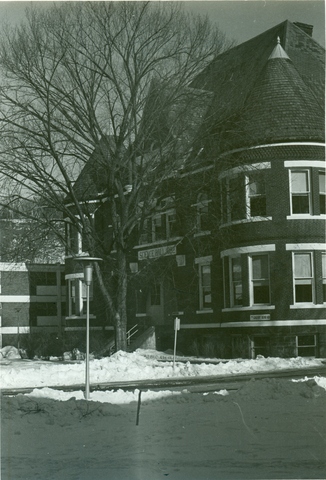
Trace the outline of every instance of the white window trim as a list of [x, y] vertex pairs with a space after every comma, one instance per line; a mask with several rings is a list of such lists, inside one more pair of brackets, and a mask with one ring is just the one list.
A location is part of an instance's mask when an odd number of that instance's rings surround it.
[[221, 257], [222, 258], [226, 256], [235, 256], [243, 254], [250, 254], [250, 253], [254, 254], [258, 254], [262, 252], [272, 252], [276, 250], [276, 245], [274, 244], [268, 244], [264, 245], [258, 245], [242, 247], [234, 248], [225, 250], [220, 253]]
[[308, 160], [292, 160], [288, 161], [284, 161], [284, 167], [294, 169], [299, 169], [318, 168], [325, 169], [325, 161], [321, 160], [314, 161]]
[[275, 310], [275, 305], [269, 305], [259, 304], [255, 304], [255, 305], [239, 307], [235, 307], [227, 308], [222, 309], [222, 312], [226, 312], [245, 311], [251, 311], [270, 310]]
[[208, 256], [195, 258], [195, 264], [204, 264], [212, 262], [213, 258], [212, 255]]
[[324, 214], [319, 215], [305, 214], [290, 214], [292, 215], [287, 215], [286, 219], [289, 220], [311, 220], [309, 219], [318, 220], [324, 220], [326, 219], [326, 215]]
[[321, 304], [305, 303], [296, 303], [298, 304], [293, 304], [288, 307], [292, 310], [301, 309], [325, 309], [325, 303]]
[[223, 223], [220, 227], [226, 227], [232, 225], [249, 223], [254, 222], [270, 221], [272, 220], [272, 216], [268, 216], [264, 217], [257, 216], [255, 217], [251, 217], [244, 219], [240, 220], [236, 220], [228, 222]]
[[297, 243], [293, 244], [286, 244], [286, 250], [293, 251], [308, 251], [309, 254], [311, 250], [326, 250], [326, 244], [324, 243]]

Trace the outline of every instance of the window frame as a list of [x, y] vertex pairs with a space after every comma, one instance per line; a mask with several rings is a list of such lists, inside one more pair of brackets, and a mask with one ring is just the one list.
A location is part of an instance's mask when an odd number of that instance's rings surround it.
[[[271, 289], [270, 266], [270, 256], [268, 252], [257, 252], [255, 253], [248, 254], [248, 260], [249, 282], [249, 305], [253, 307], [254, 306], [271, 306]], [[253, 269], [253, 259], [256, 257], [263, 257], [267, 258], [267, 278], [254, 278], [253, 275], [254, 274]], [[255, 302], [255, 283], [262, 283], [268, 285], [269, 298], [269, 302]]]
[[321, 252], [321, 258], [322, 280], [323, 298], [323, 303], [326, 304], [326, 252]]
[[[246, 173], [244, 178], [245, 184], [245, 190], [246, 212], [246, 218], [249, 220], [255, 218], [263, 218], [267, 217], [267, 203], [266, 188], [266, 184], [265, 175], [263, 170], [259, 170], [257, 171], [251, 171]], [[253, 206], [252, 205], [252, 199], [257, 199], [257, 198], [261, 199], [265, 198], [265, 213], [257, 215], [252, 215]], [[250, 194], [250, 186], [253, 182], [251, 181], [256, 177], [254, 176], [263, 178], [262, 184], [264, 188], [264, 192], [259, 194], [253, 194], [255, 195]]]
[[[319, 214], [321, 215], [325, 215], [326, 213], [326, 174], [325, 170], [318, 170], [318, 187], [319, 207]], [[323, 176], [324, 178], [323, 187], [324, 185], [324, 192], [321, 188], [321, 184], [320, 177]]]
[[[314, 355], [310, 355], [304, 356], [304, 358], [308, 358], [308, 357], [312, 358], [316, 358], [317, 354], [317, 345], [318, 347], [317, 338], [317, 334], [311, 333], [313, 334], [302, 334], [296, 335], [296, 354], [297, 358], [298, 356], [302, 357], [303, 356], [299, 354], [299, 349], [301, 349], [301, 350], [314, 348]], [[314, 337], [314, 343], [309, 345], [299, 345], [299, 338], [302, 337], [310, 337], [310, 336]]]
[[[270, 356], [271, 350], [271, 340], [269, 335], [254, 335], [250, 340], [251, 357], [252, 359], [256, 359], [258, 355], [262, 355], [266, 358], [266, 356], [262, 354], [258, 352], [267, 350], [268, 355], [267, 356], [267, 357]], [[257, 343], [256, 343], [258, 339], [262, 340], [266, 340], [266, 345], [257, 345]]]
[[[198, 304], [199, 310], [196, 311], [196, 313], [212, 313], [213, 311], [212, 304], [213, 306], [212, 297], [212, 270], [211, 266], [212, 262], [212, 256], [196, 258], [194, 263], [198, 265]], [[205, 301], [204, 297], [206, 292], [205, 293], [205, 289], [208, 286], [203, 284], [203, 276], [204, 274], [202, 269], [206, 267], [210, 268], [209, 269], [209, 282], [210, 302], [210, 306], [205, 306]]]
[[[253, 221], [263, 221], [272, 220], [272, 218], [267, 211], [267, 194], [266, 187], [268, 179], [268, 172], [271, 168], [271, 162], [260, 162], [231, 168], [220, 173], [218, 178], [219, 178], [221, 197], [220, 206], [221, 204], [221, 211], [222, 227], [231, 224], [243, 223]], [[265, 190], [264, 194], [259, 195], [265, 197], [266, 207], [264, 215], [252, 216], [249, 207], [248, 211], [249, 197], [249, 185], [248, 178], [252, 177], [255, 175], [260, 175], [264, 178]], [[239, 208], [233, 208], [231, 196], [234, 196], [236, 200], [233, 205], [239, 204], [237, 201], [240, 196], [242, 200], [242, 203]], [[231, 183], [239, 181], [239, 188], [233, 189]]]
[[[242, 262], [241, 255], [235, 255], [227, 257], [228, 261], [229, 275], [229, 298], [230, 308], [238, 308], [243, 307], [243, 302], [244, 284], [242, 276]], [[233, 261], [235, 260], [239, 260], [240, 270], [240, 278], [241, 278], [240, 282], [241, 282], [242, 300], [241, 304], [236, 303], [235, 300], [236, 295], [235, 294], [235, 286], [236, 282], [239, 282], [239, 280], [235, 280], [233, 274]]]
[[208, 219], [209, 217], [209, 204], [213, 201], [209, 198], [207, 193], [201, 192], [203, 193], [198, 194], [194, 207], [196, 207], [196, 232], [199, 233], [210, 233], [210, 228], [203, 228], [203, 222], [202, 218], [206, 215]]
[[[303, 168], [289, 168], [289, 181], [290, 203], [290, 215], [294, 217], [297, 216], [309, 216], [313, 215], [312, 206], [312, 173], [310, 168], [306, 168], [302, 167]], [[308, 189], [305, 193], [299, 192], [294, 192], [292, 186], [293, 183], [291, 175], [295, 173], [307, 173], [307, 183]], [[293, 208], [293, 196], [306, 196], [308, 199], [308, 212], [298, 212], [294, 213]]]
[[[292, 252], [292, 267], [293, 289], [293, 305], [316, 305], [316, 283], [314, 263], [314, 252], [306, 250], [301, 250]], [[311, 276], [301, 277], [296, 277], [295, 272], [295, 257], [300, 255], [309, 255], [310, 259]], [[311, 285], [311, 301], [297, 301], [296, 288], [297, 285]], [[309, 280], [309, 282], [303, 283], [304, 280]]]

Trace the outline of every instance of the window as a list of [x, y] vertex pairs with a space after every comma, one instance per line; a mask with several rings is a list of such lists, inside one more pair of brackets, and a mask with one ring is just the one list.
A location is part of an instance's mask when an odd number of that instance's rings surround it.
[[253, 218], [259, 219], [261, 217], [267, 217], [266, 186], [266, 170], [252, 165], [250, 169], [243, 167], [246, 172], [234, 174], [230, 177], [222, 178], [221, 187], [221, 198], [222, 220], [224, 223], [245, 220], [249, 220]]
[[229, 258], [230, 278], [230, 303], [231, 307], [238, 306], [242, 305], [243, 301], [242, 292], [243, 294], [242, 279], [241, 256], [233, 258]]
[[139, 243], [141, 244], [145, 244], [149, 242], [149, 240], [151, 237], [149, 229], [149, 223], [150, 223], [148, 219], [145, 219], [144, 221], [143, 230], [140, 236]]
[[312, 303], [314, 295], [313, 294], [313, 271], [312, 254], [308, 252], [302, 252], [298, 253], [293, 254], [294, 269], [293, 267], [294, 277], [294, 303]]
[[177, 233], [177, 222], [176, 211], [173, 207], [174, 203], [174, 197], [168, 197], [161, 200], [156, 207], [156, 213], [151, 217], [145, 219], [142, 232], [138, 243], [143, 244], [168, 240], [175, 237]]
[[247, 201], [247, 218], [261, 216], [266, 216], [266, 202], [265, 181], [265, 177], [263, 173], [252, 173], [246, 177]]
[[290, 180], [291, 202], [291, 214], [311, 214], [311, 203], [310, 180], [309, 170], [291, 170], [290, 173]]
[[198, 195], [196, 206], [197, 210], [196, 215], [197, 213], [197, 231], [200, 232], [208, 231], [210, 230], [209, 221], [209, 205], [210, 201], [208, 199], [208, 195], [204, 193]]
[[322, 253], [322, 277], [323, 299], [323, 303], [326, 303], [326, 253]]
[[296, 340], [297, 356], [306, 357], [315, 357], [316, 355], [317, 344], [316, 339], [316, 335], [311, 334], [313, 335], [297, 335]]
[[161, 284], [155, 283], [154, 283], [151, 288], [150, 293], [150, 302], [151, 306], [157, 306], [161, 305]]
[[157, 241], [162, 240], [164, 239], [166, 235], [165, 224], [162, 220], [163, 220], [163, 215], [156, 215], [152, 220], [152, 241]]
[[319, 172], [319, 202], [320, 214], [324, 214], [326, 213], [325, 209], [326, 203], [326, 193], [325, 176], [325, 172]]
[[251, 305], [259, 305], [261, 304], [266, 305], [270, 305], [270, 289], [269, 266], [269, 257], [266, 253], [261, 255], [253, 255], [249, 257], [250, 263], [250, 274], [251, 280], [250, 299]]
[[255, 336], [251, 342], [252, 354], [252, 358], [256, 358], [258, 354], [259, 355], [266, 357], [270, 356], [270, 338], [267, 336]]
[[211, 265], [205, 265], [201, 264], [199, 267], [199, 306], [200, 310], [210, 309], [212, 305], [211, 286]]
[[167, 213], [166, 216], [166, 238], [169, 239], [174, 237], [175, 236], [176, 224], [176, 214], [174, 210], [172, 211]]

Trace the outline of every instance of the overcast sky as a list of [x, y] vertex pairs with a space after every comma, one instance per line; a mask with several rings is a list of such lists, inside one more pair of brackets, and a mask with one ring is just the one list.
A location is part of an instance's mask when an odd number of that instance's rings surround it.
[[[218, 24], [228, 37], [234, 39], [239, 43], [243, 42], [286, 20], [297, 21], [314, 25], [313, 38], [324, 47], [325, 43], [325, 5], [324, 0], [229, 0], [220, 0], [200, 1], [196, 0], [192, 1], [186, 0], [184, 3], [187, 10], [202, 14], [208, 14], [210, 19]], [[14, 23], [23, 19], [26, 6], [31, 3], [41, 5], [46, 2], [31, 1], [4, 1], [0, 0], [0, 19], [6, 19], [9, 23]]]

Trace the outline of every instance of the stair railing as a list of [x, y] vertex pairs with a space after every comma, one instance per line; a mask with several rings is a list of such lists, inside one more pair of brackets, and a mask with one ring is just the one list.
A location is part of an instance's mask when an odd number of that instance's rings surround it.
[[139, 329], [139, 326], [140, 325], [136, 324], [128, 330], [126, 334], [127, 336], [127, 344], [129, 347], [131, 343], [131, 339], [134, 335], [138, 333]]

